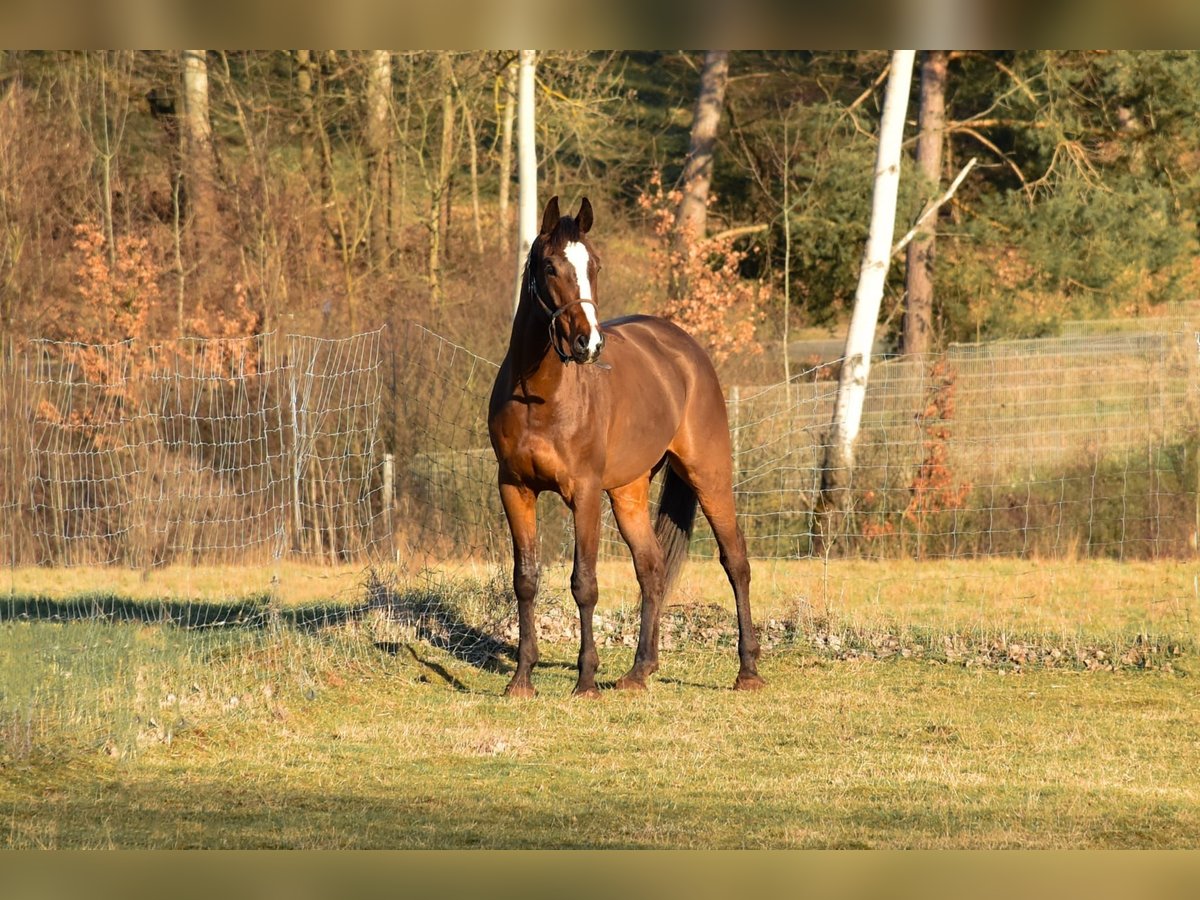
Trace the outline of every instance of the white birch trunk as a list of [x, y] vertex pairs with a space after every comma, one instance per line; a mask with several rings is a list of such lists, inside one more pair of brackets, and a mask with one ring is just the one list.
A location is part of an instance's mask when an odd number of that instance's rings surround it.
[[875, 171], [870, 225], [847, 338], [822, 478], [823, 491], [827, 493], [848, 485], [854, 464], [854, 447], [861, 425], [863, 408], [871, 361], [871, 351], [892, 249], [901, 158], [901, 147], [915, 51], [894, 51], [883, 106]]
[[511, 237], [509, 211], [509, 200], [511, 179], [513, 134], [516, 110], [516, 94], [517, 66], [513, 64], [506, 69], [504, 77], [504, 109], [502, 127], [498, 204], [502, 249], [506, 255], [511, 249]]
[[519, 56], [517, 115], [518, 123], [518, 237], [517, 270], [513, 309], [515, 315], [520, 299], [520, 285], [524, 264], [538, 231], [537, 198], [537, 160], [535, 140], [535, 101], [534, 97], [536, 50], [521, 50]]

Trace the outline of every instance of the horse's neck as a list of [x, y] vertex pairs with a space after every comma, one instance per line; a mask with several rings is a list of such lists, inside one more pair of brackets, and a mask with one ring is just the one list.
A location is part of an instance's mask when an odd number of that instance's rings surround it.
[[563, 365], [551, 346], [548, 320], [529, 291], [527, 279], [522, 280], [522, 294], [513, 323], [509, 352], [515, 374], [522, 380], [536, 379], [540, 381], [550, 380], [556, 383], [561, 378]]

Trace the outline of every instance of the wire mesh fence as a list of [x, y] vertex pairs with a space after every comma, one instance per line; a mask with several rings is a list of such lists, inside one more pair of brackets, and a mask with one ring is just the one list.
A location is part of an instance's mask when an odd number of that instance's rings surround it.
[[[832, 548], [837, 555], [928, 558], [1000, 555], [1150, 557], [1187, 554], [1194, 547], [1196, 522], [1196, 346], [1185, 332], [1047, 339], [955, 346], [933, 362], [885, 361], [873, 367], [850, 482], [852, 512]], [[737, 458], [739, 506], [754, 556], [801, 557], [818, 552], [816, 512], [819, 505], [826, 433], [836, 393], [836, 364], [808, 372], [798, 384], [737, 391], [730, 406]]]
[[[172, 738], [162, 710], [178, 710], [180, 721], [220, 722], [285, 689], [310, 697], [316, 672], [411, 658], [421, 677], [462, 689], [473, 672], [503, 672], [515, 665], [517, 624], [509, 583], [509, 535], [498, 500], [485, 411], [497, 365], [413, 322], [343, 339], [268, 334], [247, 339], [102, 346], [36, 342], [11, 350], [0, 363], [0, 556], [9, 579], [0, 579], [0, 720], [0, 756], [85, 733], [125, 752]], [[728, 387], [738, 510], [753, 559], [755, 619], [764, 648], [879, 658], [913, 653], [970, 665], [1158, 666], [1193, 643], [1199, 588], [1193, 565], [1199, 521], [1196, 335], [1170, 329], [955, 347], [928, 361], [881, 360], [873, 367], [844, 516], [835, 534], [821, 528], [821, 470], [838, 377], [838, 363], [811, 368], [786, 384]], [[701, 520], [689, 564], [663, 614], [661, 633], [665, 653], [699, 651], [717, 684], [732, 678], [737, 631], [712, 538]], [[535, 625], [546, 651], [571, 660], [580, 635], [570, 592], [571, 521], [559, 499], [546, 494], [538, 505], [543, 572]], [[595, 637], [611, 673], [637, 643], [638, 589], [623, 543], [608, 519], [602, 544]], [[1095, 619], [1118, 635], [1108, 642], [1079, 638], [1081, 622]], [[212, 659], [226, 675], [205, 681]]]
[[5, 374], [0, 501], [4, 502], [4, 553], [11, 566], [120, 566], [148, 570], [171, 564], [262, 563], [286, 554], [332, 562], [371, 557], [387, 538], [380, 526], [379, 419], [381, 393], [380, 331], [341, 340], [270, 334], [244, 339], [184, 340], [141, 347], [130, 342], [100, 345], [34, 341], [9, 357]]
[[[837, 385], [838, 362], [809, 369], [786, 384], [732, 387], [727, 391], [738, 510], [753, 558], [800, 559], [818, 556], [919, 559], [980, 556], [1153, 558], [1190, 555], [1195, 549], [1197, 522], [1197, 347], [1188, 331], [1162, 331], [953, 346], [934, 361], [883, 360], [872, 371], [850, 485], [851, 511], [833, 540], [820, 541], [821, 474]], [[495, 365], [422, 329], [408, 345], [404, 383], [429, 387], [406, 392], [417, 399], [403, 420], [413, 449], [400, 455], [405, 557], [434, 561], [467, 557], [494, 560], [507, 554], [507, 535], [495, 493], [494, 464], [486, 432], [485, 409]], [[569, 551], [569, 521], [553, 497], [540, 506], [543, 557], [560, 558]], [[620, 556], [625, 549], [608, 518], [601, 551]], [[716, 549], [702, 522], [692, 548], [700, 556]]]
[[[325, 564], [394, 562], [414, 571], [449, 562], [495, 563], [507, 557], [509, 540], [495, 491], [495, 464], [486, 432], [486, 404], [497, 365], [415, 323], [338, 340], [274, 334], [235, 340], [185, 340], [146, 347], [33, 342], [8, 357], [0, 400], [4, 426], [0, 442], [0, 535], [9, 566], [123, 566], [144, 570], [172, 564], [268, 563], [286, 558]], [[849, 490], [850, 510], [836, 534], [820, 534], [821, 474], [837, 382], [837, 362], [810, 369], [786, 384], [732, 387], [727, 391], [738, 507], [753, 558], [938, 558], [993, 556], [1154, 558], [1192, 554], [1197, 536], [1197, 345], [1189, 331], [1130, 332], [956, 346], [934, 361], [883, 360], [873, 367]], [[558, 560], [569, 549], [570, 518], [549, 496], [541, 505], [543, 556]], [[601, 547], [607, 555], [624, 552], [610, 521]], [[702, 525], [694, 549], [702, 555], [715, 549]]]

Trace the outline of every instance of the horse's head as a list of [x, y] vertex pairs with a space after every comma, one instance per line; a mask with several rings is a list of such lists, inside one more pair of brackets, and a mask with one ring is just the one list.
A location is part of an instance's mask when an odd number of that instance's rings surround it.
[[545, 206], [540, 232], [531, 249], [529, 264], [531, 284], [536, 297], [551, 318], [550, 333], [552, 343], [561, 358], [582, 364], [597, 362], [604, 345], [604, 337], [600, 329], [596, 301], [596, 289], [600, 263], [586, 236], [593, 222], [592, 208], [587, 198], [582, 199], [579, 212], [573, 217], [560, 215], [557, 195]]

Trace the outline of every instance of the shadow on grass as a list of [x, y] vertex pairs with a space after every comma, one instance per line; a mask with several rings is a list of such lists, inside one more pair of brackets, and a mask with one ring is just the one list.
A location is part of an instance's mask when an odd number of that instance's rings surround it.
[[[503, 672], [515, 665], [517, 655], [515, 647], [489, 631], [468, 623], [454, 600], [454, 590], [434, 587], [423, 589], [396, 590], [378, 582], [368, 584], [369, 603], [363, 610], [381, 614], [386, 622], [412, 634], [416, 639], [478, 669], [493, 672]], [[406, 641], [376, 641], [376, 646], [385, 652], [396, 654]], [[409, 651], [419, 663], [428, 667], [430, 663], [419, 658], [410, 646]], [[454, 679], [447, 673], [442, 676], [458, 688]]]
[[333, 604], [319, 604], [284, 609], [273, 607], [267, 594], [251, 595], [237, 601], [167, 600], [133, 600], [103, 591], [64, 598], [50, 598], [42, 596], [15, 596], [0, 602], [0, 621], [33, 620], [59, 622], [138, 623], [170, 625], [186, 629], [225, 628], [265, 628], [275, 624], [308, 631], [340, 624], [362, 617], [366, 608]]
[[437, 775], [389, 782], [387, 792], [366, 786], [329, 792], [288, 781], [247, 792], [235, 773], [222, 778], [205, 772], [165, 785], [160, 779], [141, 777], [101, 780], [76, 777], [57, 783], [48, 796], [15, 796], [0, 806], [12, 820], [0, 842], [10, 848], [338, 849], [465, 848], [819, 848], [907, 847], [1181, 848], [1194, 846], [1195, 813], [1184, 800], [1142, 801], [1119, 811], [1104, 807], [1096, 787], [1046, 789], [1048, 811], [1017, 813], [1001, 789], [987, 805], [962, 799], [948, 809], [896, 788], [875, 790], [870, 797], [839, 797], [838, 802], [798, 795], [761, 796], [748, 810], [736, 779], [698, 799], [675, 791], [649, 797], [634, 784], [596, 800], [595, 777], [571, 761], [562, 767], [575, 778], [558, 782], [560, 790], [517, 794], [519, 787], [548, 779], [545, 767], [516, 767], [502, 756], [473, 758], [457, 764], [472, 780], [487, 779], [491, 790], [463, 790]]
[[434, 661], [426, 659], [419, 655], [411, 643], [376, 641], [375, 645], [377, 649], [394, 656], [407, 655], [421, 667], [427, 669], [440, 678], [457, 692], [468, 693], [472, 690], [464, 683], [453, 675], [447, 668]]
[[[514, 646], [466, 621], [450, 596], [436, 589], [394, 590], [371, 586], [369, 602], [352, 605], [329, 603], [284, 608], [272, 603], [268, 593], [231, 601], [156, 600], [140, 601], [102, 592], [63, 598], [18, 595], [0, 601], [0, 621], [84, 622], [106, 624], [137, 623], [167, 625], [189, 630], [287, 628], [306, 633], [380, 617], [385, 623], [401, 627], [408, 637], [448, 653], [458, 660], [485, 671], [504, 671], [517, 658]], [[381, 639], [372, 641], [379, 651], [394, 654], [408, 643]], [[443, 669], [437, 673], [457, 689], [466, 689]], [[425, 667], [436, 666], [409, 648], [409, 652]]]

